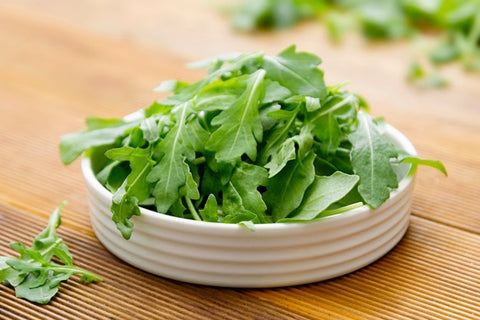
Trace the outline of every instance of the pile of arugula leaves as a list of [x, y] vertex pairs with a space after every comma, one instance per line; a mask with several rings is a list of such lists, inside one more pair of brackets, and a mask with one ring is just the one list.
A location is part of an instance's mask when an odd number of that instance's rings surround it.
[[[56, 229], [61, 225], [61, 220], [60, 211], [64, 205], [63, 202], [52, 214], [49, 219], [48, 226], [39, 234], [35, 237], [31, 248], [26, 247], [23, 243], [19, 242], [10, 243], [11, 247], [21, 255], [17, 258], [12, 257], [0, 256], [0, 283], [4, 283], [15, 288], [16, 296], [34, 302], [41, 304], [46, 304], [55, 296], [59, 289], [60, 283], [69, 279], [71, 276], [76, 274], [81, 275], [81, 281], [87, 283], [94, 281], [102, 281], [102, 278], [88, 271], [74, 267], [72, 255], [70, 253], [68, 247], [60, 237], [56, 234]], [[51, 261], [55, 257], [64, 264], [58, 264]]]
[[87, 130], [62, 136], [60, 146], [61, 160], [68, 165], [87, 150], [97, 179], [113, 194], [112, 206], [113, 220], [125, 239], [130, 238], [133, 226], [130, 217], [140, 214], [139, 206], [151, 208], [163, 214], [211, 222], [238, 223], [250, 228], [259, 223], [310, 221], [366, 204], [373, 208], [380, 206], [397, 186], [402, 175], [397, 170], [400, 162], [431, 165], [445, 172], [441, 162], [423, 160], [408, 155], [394, 146], [386, 136], [384, 123], [359, 110], [365, 107], [365, 102], [355, 94], [341, 90], [341, 85], [326, 87], [320, 65], [321, 59], [312, 54], [297, 51], [293, 45], [274, 57], [257, 52], [228, 57], [220, 57], [196, 63], [194, 67], [208, 68], [208, 76], [192, 84], [175, 80], [165, 81], [158, 87], [157, 91], [172, 91], [174, 94], [125, 119], [87, 118]]
[[[463, 1], [451, 0], [384, 0], [380, 1], [372, 0], [245, 0], [235, 10], [233, 16], [233, 24], [236, 29], [247, 31], [259, 29], [272, 28], [280, 29], [289, 27], [303, 19], [317, 17], [325, 21], [327, 29], [333, 41], [339, 41], [347, 30], [356, 28], [362, 30], [363, 35], [369, 39], [396, 39], [417, 36], [424, 33], [435, 34], [439, 37], [428, 55], [430, 60], [434, 66], [451, 61], [458, 61], [468, 70], [480, 70], [480, 0], [467, 0]], [[446, 82], [435, 69], [430, 73], [426, 72], [425, 66], [416, 62], [409, 71], [408, 78], [415, 83], [425, 86], [445, 86]]]

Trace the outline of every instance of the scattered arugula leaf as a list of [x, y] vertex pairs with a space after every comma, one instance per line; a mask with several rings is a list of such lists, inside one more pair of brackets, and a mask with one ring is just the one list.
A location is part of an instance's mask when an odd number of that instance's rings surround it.
[[279, 29], [287, 28], [291, 26], [301, 19], [314, 17], [316, 13], [321, 7], [323, 1], [313, 0], [246, 0], [241, 6], [237, 7], [233, 19], [233, 24], [235, 28], [239, 30], [250, 31], [257, 29], [273, 27]]
[[[312, 221], [366, 204], [375, 208], [383, 203], [408, 171], [410, 165], [429, 165], [443, 171], [438, 162], [416, 158], [396, 149], [385, 134], [384, 121], [374, 120], [364, 110], [369, 110], [365, 100], [359, 96], [342, 89], [343, 85], [326, 86], [319, 66], [321, 59], [309, 53], [299, 52], [292, 45], [276, 56], [269, 56], [259, 52], [218, 57], [199, 63], [210, 71], [206, 77], [192, 84], [176, 81], [165, 82], [159, 88], [173, 90], [173, 96], [153, 103], [150, 107], [122, 120], [95, 120], [89, 130], [65, 136], [61, 142], [61, 157], [67, 165], [81, 151], [86, 151], [98, 180], [113, 193], [112, 207], [113, 219], [124, 238], [130, 238], [133, 229], [132, 216], [140, 214], [140, 206], [155, 209], [162, 214], [211, 222], [236, 223], [249, 229], [259, 223]], [[108, 139], [102, 136], [107, 129]], [[99, 141], [90, 141], [97, 136]]]
[[[14, 287], [17, 297], [41, 304], [47, 304], [57, 293], [61, 282], [68, 280], [71, 276], [76, 274], [81, 275], [80, 281], [87, 283], [95, 281], [102, 281], [102, 278], [88, 271], [74, 267], [72, 255], [70, 253], [68, 247], [56, 233], [56, 229], [60, 226], [61, 222], [60, 212], [66, 202], [62, 202], [58, 208], [51, 215], [47, 227], [39, 234], [34, 239], [31, 248], [27, 248], [23, 243], [17, 242], [10, 243], [11, 247], [20, 254], [20, 258], [6, 257], [0, 257], [0, 281], [9, 286]], [[64, 264], [58, 264], [51, 261], [55, 257]]]
[[428, 71], [417, 62], [413, 62], [410, 66], [409, 71], [408, 69], [407, 79], [412, 83], [419, 87], [430, 88], [440, 88], [448, 86], [448, 81], [441, 75], [439, 71], [435, 69]]

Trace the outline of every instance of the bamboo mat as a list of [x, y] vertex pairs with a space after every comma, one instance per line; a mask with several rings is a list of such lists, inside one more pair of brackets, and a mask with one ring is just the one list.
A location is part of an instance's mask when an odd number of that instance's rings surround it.
[[[333, 48], [314, 24], [307, 24], [279, 34], [237, 35], [228, 30], [228, 22], [211, 8], [209, 1], [178, 0], [173, 3], [149, 0], [125, 3], [87, 0], [74, 6], [63, 1], [21, 1], [0, 3], [0, 255], [14, 254], [7, 244], [11, 241], [29, 242], [45, 225], [49, 214], [64, 198], [70, 202], [63, 212], [63, 224], [59, 232], [69, 246], [78, 266], [98, 273], [106, 280], [100, 284], [84, 285], [73, 279], [62, 285], [59, 294], [49, 305], [40, 306], [15, 298], [13, 290], [0, 285], [0, 319], [480, 319], [480, 77], [451, 67], [445, 70], [453, 85], [446, 91], [421, 91], [404, 84], [403, 74], [411, 54], [406, 44], [368, 45], [357, 39]], [[196, 80], [203, 72], [184, 69], [185, 62], [231, 51], [264, 50], [269, 53], [276, 53], [291, 43], [322, 56], [328, 84], [350, 79], [350, 90], [359, 92], [367, 98], [375, 115], [382, 115], [411, 139], [421, 156], [442, 159], [450, 173], [447, 179], [431, 169], [421, 168], [417, 177], [410, 228], [400, 244], [382, 259], [359, 271], [333, 280], [302, 286], [274, 289], [226, 289], [186, 284], [151, 275], [127, 265], [107, 252], [93, 234], [89, 222], [85, 191], [78, 162], [65, 168], [58, 158], [58, 142], [60, 135], [83, 128], [83, 119], [89, 115], [119, 117], [146, 106], [159, 96], [150, 90], [162, 80], [179, 77], [185, 80]]]

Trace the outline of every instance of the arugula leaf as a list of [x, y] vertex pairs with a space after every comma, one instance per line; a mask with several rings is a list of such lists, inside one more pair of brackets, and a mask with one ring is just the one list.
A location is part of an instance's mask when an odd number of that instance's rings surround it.
[[290, 160], [296, 159], [296, 155], [295, 138], [291, 137], [284, 141], [280, 146], [276, 152], [271, 155], [271, 159], [265, 166], [265, 168], [269, 169], [269, 176], [270, 178], [274, 176], [280, 172], [286, 165]]
[[206, 201], [204, 209], [199, 210], [199, 212], [204, 221], [213, 222], [217, 222], [218, 220], [218, 204], [214, 195], [210, 194], [208, 197], [207, 201]]
[[152, 143], [156, 141], [160, 138], [160, 133], [162, 129], [163, 125], [159, 121], [157, 124], [157, 120], [156, 117], [148, 117], [140, 124], [140, 128], [142, 132], [142, 138], [143, 138], [150, 143]]
[[442, 162], [441, 162], [437, 160], [423, 159], [413, 156], [406, 156], [399, 161], [402, 163], [408, 163], [413, 165], [412, 172], [415, 172], [418, 165], [424, 165], [429, 166], [438, 170], [444, 174], [446, 176], [448, 176], [448, 174], [445, 167]]
[[266, 79], [264, 83], [265, 94], [262, 101], [262, 104], [267, 104], [278, 101], [282, 101], [286, 99], [292, 95], [292, 93], [288, 89], [281, 85], [276, 81], [272, 81], [268, 79]]
[[151, 183], [155, 183], [153, 194], [155, 197], [157, 210], [161, 213], [166, 213], [171, 206], [180, 198], [179, 189], [185, 185], [187, 177], [189, 173], [188, 166], [185, 161], [187, 158], [194, 159], [194, 151], [189, 148], [184, 142], [184, 130], [187, 120], [187, 115], [192, 112], [190, 103], [181, 104], [175, 114], [177, 122], [165, 137], [155, 148], [155, 158], [160, 159], [147, 176], [147, 181]]
[[[265, 164], [271, 156], [279, 151], [286, 142], [289, 132], [297, 117], [298, 111], [298, 107], [294, 110], [290, 111], [283, 110], [279, 110], [276, 112], [272, 112], [268, 114], [271, 117], [286, 121], [278, 124], [271, 130], [268, 133], [265, 144], [262, 148], [260, 152], [259, 161], [260, 164]], [[290, 157], [283, 157], [284, 159]], [[280, 112], [280, 118], [278, 116]], [[288, 146], [285, 148], [289, 148]]]
[[269, 169], [269, 176], [270, 178], [274, 176], [280, 172], [287, 164], [291, 160], [297, 159], [297, 153], [300, 160], [302, 160], [306, 154], [310, 151], [312, 144], [313, 137], [308, 127], [304, 127], [299, 134], [291, 137], [285, 140], [275, 152], [271, 154], [271, 159], [265, 166], [265, 168]]
[[258, 112], [258, 105], [263, 93], [263, 87], [262, 83], [266, 72], [263, 70], [259, 70], [248, 77], [246, 90], [242, 96], [235, 100], [232, 106], [216, 117], [212, 120], [212, 124], [221, 126], [213, 132], [208, 141], [206, 147], [208, 151], [215, 152], [215, 157], [217, 161], [224, 162], [238, 162], [241, 156], [245, 154], [253, 161], [255, 161], [257, 154], [256, 144], [263, 139], [263, 130], [260, 118]]
[[263, 216], [267, 208], [261, 194], [257, 189], [261, 186], [265, 186], [267, 182], [267, 172], [264, 168], [244, 162], [240, 162], [240, 164], [235, 168], [230, 181], [224, 189], [224, 199], [223, 204], [224, 212], [232, 217], [238, 213], [248, 211], [255, 214], [255, 217], [259, 218], [261, 222], [264, 222]]
[[235, 11], [233, 18], [233, 25], [235, 29], [246, 31], [251, 31], [256, 29], [273, 27], [280, 29], [290, 27], [299, 20], [304, 18], [313, 17], [317, 11], [319, 11], [322, 6], [323, 1], [313, 0], [245, 0]]
[[267, 71], [267, 78], [271, 79], [278, 82], [295, 94], [305, 95], [317, 98], [324, 98], [327, 92], [323, 78], [323, 72], [316, 67], [321, 63], [321, 59], [312, 54], [301, 52], [295, 52], [296, 46], [291, 46], [286, 49], [276, 56], [265, 56], [262, 63], [262, 67]]
[[125, 121], [121, 119], [115, 118], [105, 118], [89, 117], [85, 120], [88, 130], [94, 130], [112, 127], [117, 127], [121, 125], [125, 124]]
[[[77, 274], [81, 275], [81, 281], [86, 283], [94, 281], [102, 281], [102, 278], [90, 272], [73, 266], [73, 259], [68, 249], [68, 247], [56, 233], [56, 229], [60, 226], [61, 222], [60, 211], [65, 204], [63, 201], [58, 208], [51, 215], [47, 227], [39, 234], [35, 238], [30, 249], [26, 247], [23, 243], [16, 242], [9, 245], [20, 254], [20, 258], [4, 257], [0, 257], [0, 281], [15, 288], [16, 296], [40, 304], [46, 304], [53, 298], [58, 291], [60, 282], [68, 280], [71, 276]], [[50, 261], [54, 256], [64, 263], [64, 265], [54, 263]]]
[[95, 129], [88, 131], [82, 131], [75, 133], [65, 135], [61, 137], [60, 148], [60, 153], [62, 162], [67, 165], [71, 163], [81, 155], [85, 151], [94, 147], [112, 144], [129, 129], [139, 124], [137, 120], [134, 122], [128, 123], [118, 126]]
[[320, 147], [322, 154], [329, 155], [334, 155], [340, 145], [340, 140], [342, 133], [339, 125], [333, 113], [331, 112], [321, 117], [315, 121], [315, 127], [313, 131], [315, 135], [320, 142]]
[[385, 200], [389, 198], [390, 192], [389, 188], [397, 188], [398, 184], [397, 177], [390, 164], [390, 159], [397, 157], [397, 152], [392, 144], [381, 136], [370, 116], [364, 113], [359, 113], [358, 118], [359, 124], [357, 130], [349, 134], [349, 138], [353, 145], [351, 153], [351, 159], [354, 171], [360, 178], [358, 189], [360, 194], [367, 204], [373, 208], [380, 206]]
[[197, 110], [209, 111], [220, 110], [224, 110], [230, 107], [233, 101], [239, 98], [239, 97], [245, 90], [245, 84], [243, 81], [239, 81], [238, 78], [233, 78], [226, 81], [218, 81], [204, 87], [204, 89], [195, 97], [194, 108]]
[[411, 82], [420, 87], [430, 87], [435, 88], [433, 87], [439, 88], [448, 86], [448, 81], [444, 78], [442, 76], [437, 70], [426, 71], [418, 62], [413, 62], [410, 66], [407, 75], [407, 79]]
[[309, 221], [314, 219], [332, 204], [346, 196], [355, 186], [359, 182], [359, 177], [355, 175], [349, 175], [338, 171], [330, 176], [316, 176], [314, 181], [310, 187], [306, 191], [304, 198], [300, 207], [290, 214], [287, 218], [281, 219], [277, 222], [290, 222]]
[[125, 239], [130, 239], [133, 227], [133, 223], [129, 219], [134, 215], [140, 215], [140, 211], [138, 204], [146, 199], [150, 197], [150, 191], [152, 184], [148, 182], [146, 178], [151, 171], [154, 162], [151, 158], [152, 151], [148, 147], [147, 149], [126, 147], [114, 149], [106, 151], [106, 156], [111, 159], [117, 161], [128, 161], [132, 170], [120, 187], [113, 195], [111, 210], [113, 214], [112, 219], [116, 224], [117, 228]]
[[298, 159], [290, 161], [287, 164], [280, 173], [271, 178], [267, 187], [267, 191], [263, 195], [264, 199], [271, 212], [272, 220], [275, 222], [286, 217], [291, 212], [299, 206], [303, 198], [305, 191], [311, 184], [314, 180], [315, 174], [314, 161], [315, 157], [315, 153], [310, 153], [302, 162]]
[[263, 53], [259, 52], [254, 52], [247, 54], [241, 55], [234, 59], [227, 65], [221, 68], [219, 68], [201, 80], [195, 83], [185, 87], [173, 96], [165, 99], [161, 101], [162, 104], [169, 105], [175, 105], [182, 104], [188, 101], [196, 95], [207, 85], [215, 81], [216, 79], [224, 74], [240, 70], [246, 63], [262, 58]]

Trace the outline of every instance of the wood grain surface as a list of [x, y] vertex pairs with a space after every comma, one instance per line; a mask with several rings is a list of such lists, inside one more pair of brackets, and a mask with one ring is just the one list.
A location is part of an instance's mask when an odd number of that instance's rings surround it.
[[[7, 244], [11, 241], [29, 242], [44, 226], [51, 211], [65, 198], [69, 203], [63, 212], [63, 224], [59, 232], [70, 247], [78, 266], [99, 273], [106, 280], [99, 284], [83, 285], [75, 278], [62, 285], [59, 295], [49, 305], [40, 306], [15, 298], [12, 289], [0, 285], [0, 319], [480, 319], [480, 75], [464, 72], [454, 64], [443, 70], [453, 84], [446, 90], [419, 90], [403, 81], [408, 64], [418, 53], [410, 43], [368, 44], [353, 34], [341, 46], [334, 46], [328, 41], [320, 24], [313, 21], [279, 33], [235, 34], [219, 8], [224, 2], [190, 0], [162, 1], [148, 0], [140, 1], [86, 0], [81, 2], [20, 0], [0, 2], [0, 255], [14, 254]], [[440, 159], [447, 165], [449, 177], [445, 178], [432, 169], [422, 168], [418, 171], [410, 227], [405, 237], [394, 250], [378, 261], [359, 271], [333, 280], [302, 286], [274, 289], [228, 289], [186, 284], [151, 275], [129, 266], [112, 255], [99, 243], [90, 227], [85, 191], [78, 162], [68, 167], [62, 166], [58, 154], [58, 141], [62, 134], [83, 129], [83, 118], [89, 115], [119, 117], [148, 105], [160, 96], [150, 91], [163, 80], [174, 78], [193, 80], [202, 76], [203, 72], [184, 68], [185, 63], [226, 52], [259, 50], [274, 54], [294, 42], [300, 49], [313, 52], [322, 57], [328, 84], [350, 80], [348, 89], [360, 93], [369, 101], [374, 115], [381, 115], [410, 138], [421, 156]]]

